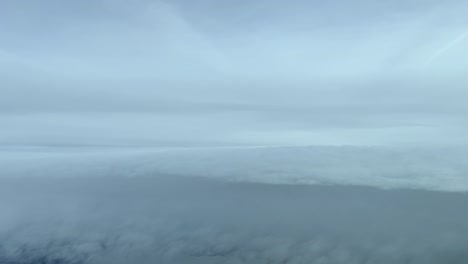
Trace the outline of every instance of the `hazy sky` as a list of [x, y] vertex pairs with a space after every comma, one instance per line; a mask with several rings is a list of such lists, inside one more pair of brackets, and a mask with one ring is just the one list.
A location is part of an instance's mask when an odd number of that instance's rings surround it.
[[262, 145], [309, 145], [454, 144], [465, 143], [467, 106], [468, 32], [467, 4], [461, 0], [437, 1], [407, 0], [387, 1], [361, 0], [355, 1], [253, 0], [132, 0], [28, 0], [24, 1], [2, 0], [0, 7], [0, 144], [16, 144], [191, 145], [233, 144]]

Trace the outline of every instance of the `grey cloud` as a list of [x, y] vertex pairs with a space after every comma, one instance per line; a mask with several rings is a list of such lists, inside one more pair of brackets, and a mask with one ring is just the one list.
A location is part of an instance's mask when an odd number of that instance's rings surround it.
[[215, 263], [307, 263], [314, 262], [327, 264], [352, 263], [392, 263], [409, 261], [413, 263], [464, 263], [466, 256], [466, 244], [467, 216], [464, 207], [465, 194], [456, 194], [398, 190], [384, 191], [361, 187], [301, 186], [289, 186], [240, 183], [236, 184], [189, 178], [154, 175], [149, 178], [92, 178], [26, 180], [18, 179], [2, 180], [0, 196], [2, 210], [0, 259], [7, 263], [36, 263], [42, 260], [48, 263]]
[[[193, 146], [174, 149], [168, 148], [167, 141], [153, 142], [151, 148], [145, 142], [131, 141], [125, 137], [126, 129], [123, 134], [117, 133], [110, 138], [110, 143], [104, 135], [101, 141], [79, 142], [75, 145], [67, 145], [67, 141], [63, 142], [58, 141], [46, 148], [39, 146], [18, 148], [15, 144], [0, 149], [0, 167], [2, 167], [2, 178], [29, 178], [33, 176], [40, 178], [80, 178], [84, 176], [99, 179], [117, 177], [142, 177], [162, 174], [166, 175], [206, 177], [223, 181], [293, 184], [324, 184], [369, 186], [388, 189], [403, 188], [466, 192], [468, 188], [468, 183], [465, 176], [468, 168], [464, 161], [468, 155], [465, 146], [448, 146], [441, 143], [436, 147], [342, 146], [288, 147], [261, 147], [244, 146], [232, 147], [215, 146], [217, 138], [199, 136], [204, 143], [212, 147]], [[313, 135], [325, 142], [332, 139], [319, 135]], [[121, 146], [111, 144], [116, 138], [120, 139]], [[424, 137], [417, 129], [415, 138]], [[359, 132], [354, 140], [366, 141], [371, 139], [359, 139]], [[228, 140], [234, 140], [240, 135], [232, 135]], [[177, 143], [178, 134], [171, 144]], [[301, 133], [296, 133], [296, 137], [301, 137]], [[160, 134], [170, 133], [171, 129]], [[146, 134], [142, 133], [141, 138], [145, 138]], [[269, 138], [266, 132], [263, 137]]]

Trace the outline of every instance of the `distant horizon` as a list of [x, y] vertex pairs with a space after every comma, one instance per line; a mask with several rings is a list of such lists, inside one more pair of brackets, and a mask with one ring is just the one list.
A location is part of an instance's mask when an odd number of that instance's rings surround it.
[[280, 0], [231, 1], [145, 0], [99, 0], [67, 1], [46, 0], [25, 2], [7, 1], [0, 3], [0, 123], [0, 144], [102, 144], [106, 145], [151, 144], [158, 142], [192, 145], [382, 145], [443, 145], [466, 144], [468, 128], [464, 120], [466, 115], [468, 52], [468, 20], [463, 12], [468, 6], [463, 0], [451, 0], [443, 2], [422, 0], [383, 2], [364, 0], [351, 2], [342, 0], [322, 1], [291, 0], [286, 3]]

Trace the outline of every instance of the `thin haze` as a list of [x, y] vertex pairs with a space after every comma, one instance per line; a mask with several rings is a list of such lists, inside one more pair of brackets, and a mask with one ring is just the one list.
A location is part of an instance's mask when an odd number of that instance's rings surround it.
[[22, 1], [6, 0], [0, 2], [0, 125], [0, 144], [15, 145], [143, 145], [147, 146], [270, 145], [309, 145], [456, 144], [465, 143], [466, 90], [467, 48], [468, 40], [462, 35], [468, 28], [468, 20], [464, 14], [467, 6], [464, 1], [397, 1], [387, 2], [366, 0], [352, 1], [282, 1], [144, 0], [131, 1], [87, 0], [80, 1], [36, 0]]
[[467, 1], [457, 0], [352, 0], [0, 0], [0, 263], [31, 264], [206, 263], [361, 264], [366, 263], [465, 264], [468, 257], [468, 216], [466, 205], [468, 188], [467, 109], [468, 30]]

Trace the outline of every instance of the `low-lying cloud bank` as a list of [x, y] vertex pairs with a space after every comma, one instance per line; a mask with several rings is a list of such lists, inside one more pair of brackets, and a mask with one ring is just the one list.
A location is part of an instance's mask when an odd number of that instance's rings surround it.
[[449, 191], [467, 191], [468, 187], [466, 158], [468, 153], [463, 147], [367, 147], [345, 146], [285, 147], [166, 148], [153, 149], [149, 148], [93, 148], [87, 147], [65, 148], [44, 148], [40, 147], [19, 149], [13, 146], [0, 151], [1, 178], [31, 177], [36, 178], [63, 177], [67, 178], [80, 177], [139, 177], [163, 174], [204, 177], [230, 181], [270, 183], [353, 185], [370, 186], [382, 188], [404, 188]]
[[274, 185], [249, 183], [231, 183], [207, 179], [156, 175], [152, 177], [129, 178], [123, 177], [106, 178], [40, 179], [0, 179], [0, 262], [11, 264], [59, 264], [155, 263], [320, 263], [324, 264], [403, 263], [465, 263], [467, 256], [468, 215], [465, 209], [467, 194], [404, 190], [381, 190], [363, 187], [335, 186]]

